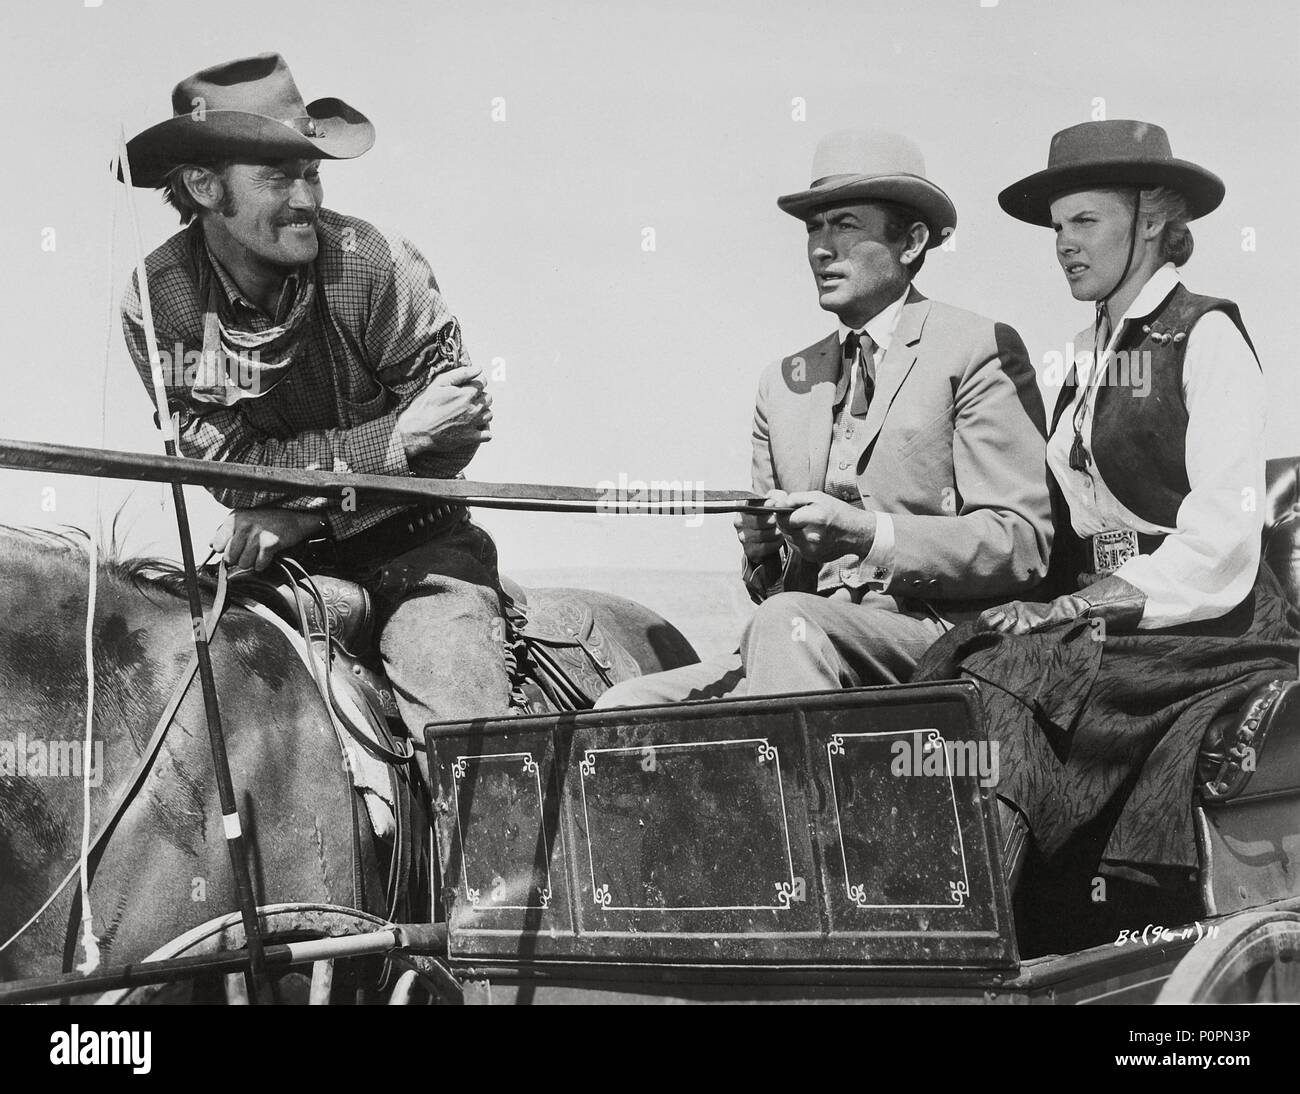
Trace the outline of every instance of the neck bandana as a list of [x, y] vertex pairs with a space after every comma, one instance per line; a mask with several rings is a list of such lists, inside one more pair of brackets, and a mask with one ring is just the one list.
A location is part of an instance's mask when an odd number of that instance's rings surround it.
[[200, 230], [196, 230], [193, 237], [197, 251], [196, 264], [199, 271], [199, 296], [204, 302], [204, 324], [202, 366], [191, 387], [191, 395], [197, 401], [230, 406], [241, 400], [264, 396], [283, 380], [291, 368], [315, 299], [315, 265], [311, 264], [297, 269], [296, 293], [284, 322], [260, 332], [239, 327], [214, 269]]

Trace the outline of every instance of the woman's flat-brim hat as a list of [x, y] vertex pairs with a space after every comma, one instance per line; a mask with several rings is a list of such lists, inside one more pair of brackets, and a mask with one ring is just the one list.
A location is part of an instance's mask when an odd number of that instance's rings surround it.
[[927, 248], [939, 246], [956, 227], [956, 209], [945, 192], [926, 177], [924, 159], [917, 145], [901, 135], [877, 129], [854, 129], [834, 132], [821, 140], [813, 157], [812, 182], [807, 189], [777, 198], [778, 208], [802, 220], [820, 207], [882, 200], [913, 209], [931, 230]]
[[226, 159], [274, 160], [285, 159], [346, 159], [360, 156], [374, 144], [374, 128], [366, 117], [337, 98], [324, 98], [305, 104], [281, 55], [266, 53], [209, 67], [177, 83], [172, 95], [173, 117], [138, 134], [126, 146], [134, 186], [159, 186], [171, 169], [181, 164]]
[[1061, 194], [1087, 189], [1118, 187], [1145, 189], [1167, 187], [1178, 191], [1188, 203], [1188, 220], [1204, 216], [1220, 205], [1226, 189], [1220, 177], [1194, 163], [1173, 157], [1166, 130], [1156, 125], [1133, 120], [1114, 120], [1082, 123], [1056, 133], [1051, 140], [1047, 168], [1018, 181], [1001, 192], [997, 198], [1002, 209], [1011, 216], [1034, 225], [1051, 227], [1050, 203]]

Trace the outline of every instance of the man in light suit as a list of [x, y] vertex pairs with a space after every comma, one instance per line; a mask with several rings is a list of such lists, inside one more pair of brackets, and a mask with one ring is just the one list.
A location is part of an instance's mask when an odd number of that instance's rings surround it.
[[1011, 327], [924, 297], [911, 283], [927, 254], [955, 229], [957, 215], [948, 195], [927, 179], [920, 150], [904, 137], [875, 129], [832, 133], [817, 148], [810, 188], [778, 199], [780, 209], [806, 222], [809, 259], [822, 308], [838, 316], [838, 330], [768, 369], [760, 380], [753, 431], [753, 488], [775, 512], [736, 521], [746, 558], [745, 579], [758, 606], [736, 654], [623, 683], [601, 697], [600, 706], [636, 705], [739, 694], [768, 694], [905, 682], [923, 651], [952, 624], [1008, 598], [1022, 597], [1045, 577], [1051, 541], [1042, 402], [1022, 340]]

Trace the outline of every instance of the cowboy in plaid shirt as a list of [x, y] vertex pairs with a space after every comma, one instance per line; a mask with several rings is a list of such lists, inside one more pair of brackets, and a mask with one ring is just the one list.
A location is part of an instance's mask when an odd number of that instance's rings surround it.
[[[134, 185], [158, 187], [188, 226], [148, 256], [146, 268], [155, 332], [163, 361], [168, 413], [179, 415], [181, 452], [193, 458], [338, 472], [454, 477], [490, 435], [490, 401], [426, 260], [408, 241], [323, 208], [319, 162], [358, 156], [373, 144], [374, 130], [362, 115], [335, 98], [304, 104], [281, 57], [266, 54], [205, 69], [177, 85], [173, 95], [174, 117], [138, 135], [127, 147]], [[380, 650], [406, 724], [414, 733], [431, 721], [506, 714], [509, 700], [495, 546], [460, 505], [408, 506], [216, 488], [213, 496], [233, 510], [211, 540], [230, 565], [260, 570], [288, 547], [318, 566], [331, 565], [369, 587], [380, 611]], [[138, 284], [132, 279], [121, 309], [128, 347], [148, 391], [153, 390]]]

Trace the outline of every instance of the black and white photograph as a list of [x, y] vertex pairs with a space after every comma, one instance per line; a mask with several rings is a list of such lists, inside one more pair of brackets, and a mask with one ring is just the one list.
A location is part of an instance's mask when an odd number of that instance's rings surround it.
[[0, 70], [11, 138], [3, 177], [0, 394], [0, 1004], [76, 1006], [38, 1013], [33, 1061], [157, 1075], [150, 1054], [185, 1052], [184, 1026], [141, 1018], [179, 1006], [564, 1004], [1253, 1005], [1250, 1012], [1118, 1011], [1078, 1063], [1082, 1073], [1249, 1070], [1286, 1044], [1251, 1032], [1266, 1005], [1300, 1003], [1300, 230], [1290, 206], [1300, 168], [1300, 0], [1228, 5], [1202, 0], [433, 0], [24, 0], [4, 7]]

